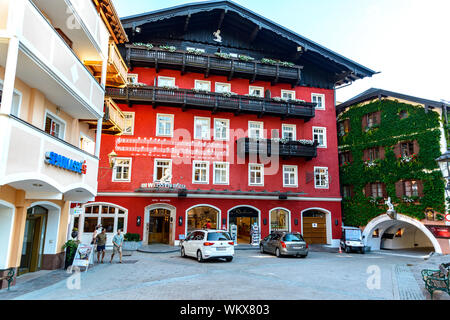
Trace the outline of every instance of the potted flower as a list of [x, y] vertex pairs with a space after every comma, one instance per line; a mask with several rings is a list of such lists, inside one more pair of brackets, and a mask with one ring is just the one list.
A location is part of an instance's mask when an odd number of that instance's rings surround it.
[[124, 237], [124, 240], [122, 249], [125, 251], [136, 251], [142, 246], [142, 242], [139, 234], [126, 233]]
[[66, 251], [65, 262], [65, 269], [66, 269], [71, 265], [73, 264], [73, 261], [75, 257], [75, 255], [77, 251], [78, 246], [80, 243], [80, 241], [76, 240], [68, 240], [64, 245], [62, 249]]
[[72, 238], [75, 239], [78, 237], [78, 230], [77, 228], [73, 228], [71, 235]]

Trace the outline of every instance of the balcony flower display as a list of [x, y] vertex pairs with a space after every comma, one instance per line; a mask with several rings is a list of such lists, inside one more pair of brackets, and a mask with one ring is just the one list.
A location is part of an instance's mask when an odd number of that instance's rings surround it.
[[412, 197], [404, 196], [403, 198], [403, 202], [408, 203], [412, 203], [416, 202], [418, 197]]
[[364, 161], [365, 166], [369, 168], [376, 167], [378, 165], [378, 161], [374, 160], [367, 160], [369, 161]]
[[154, 47], [152, 44], [148, 43], [133, 43], [133, 46], [142, 47], [146, 48], [148, 50], [155, 48]]
[[346, 168], [350, 166], [351, 164], [351, 162], [345, 162], [341, 164], [340, 167], [342, 168]]
[[225, 59], [231, 59], [232, 57], [231, 55], [226, 53], [216, 52], [215, 55], [220, 58]]
[[202, 55], [204, 52], [202, 50], [193, 48], [188, 48], [186, 51], [191, 54], [198, 55]]
[[238, 56], [239, 60], [246, 62], [250, 62], [255, 60], [255, 59], [249, 56], [244, 55], [240, 55]]
[[398, 156], [399, 161], [402, 163], [409, 163], [413, 162], [417, 160], [417, 154], [412, 154], [411, 156], [401, 155]]
[[159, 46], [160, 49], [172, 52], [175, 52], [176, 51], [176, 47], [174, 46], [163, 45]]
[[296, 142], [301, 144], [302, 145], [308, 146], [312, 146], [316, 143], [312, 140], [308, 140], [304, 139], [298, 140], [282, 139], [277, 138], [270, 140], [276, 143], [285, 144], [287, 144], [292, 142]]

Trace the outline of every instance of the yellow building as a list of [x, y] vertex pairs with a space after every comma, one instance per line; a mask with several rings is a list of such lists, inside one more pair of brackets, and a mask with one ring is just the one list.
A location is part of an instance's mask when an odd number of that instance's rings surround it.
[[[123, 116], [110, 98], [105, 105], [105, 86], [125, 86], [127, 79], [127, 69], [117, 50], [116, 44], [126, 42], [127, 39], [111, 1], [61, 0], [0, 0], [0, 248], [0, 277], [9, 268], [16, 268], [16, 275], [39, 270], [49, 270], [61, 268], [64, 264], [64, 252], [62, 248], [67, 238], [71, 202], [87, 202], [96, 196], [101, 133], [121, 134], [123, 127]], [[0, 285], [0, 289], [6, 285], [4, 280]]]

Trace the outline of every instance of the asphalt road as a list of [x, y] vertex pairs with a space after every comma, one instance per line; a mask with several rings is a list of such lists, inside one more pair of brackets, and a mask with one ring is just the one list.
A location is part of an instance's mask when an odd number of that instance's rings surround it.
[[[321, 252], [311, 252], [306, 259], [292, 258], [279, 258], [254, 251], [236, 251], [235, 259], [231, 263], [221, 262], [198, 263], [195, 259], [180, 257], [178, 253], [156, 254], [135, 253], [130, 257], [123, 258], [128, 263], [97, 265], [86, 273], [63, 275], [63, 279], [47, 287], [23, 294], [19, 291], [32, 284], [24, 283], [11, 290], [10, 298], [16, 299], [59, 300], [85, 299], [112, 300], [214, 300], [218, 299], [235, 300], [300, 300], [304, 299], [385, 300], [397, 299], [398, 285], [395, 275], [395, 266], [417, 265], [423, 262], [423, 259], [385, 255], [373, 253], [363, 255], [357, 254], [344, 254]], [[3, 291], [0, 295], [0, 299], [8, 299], [8, 295]]]

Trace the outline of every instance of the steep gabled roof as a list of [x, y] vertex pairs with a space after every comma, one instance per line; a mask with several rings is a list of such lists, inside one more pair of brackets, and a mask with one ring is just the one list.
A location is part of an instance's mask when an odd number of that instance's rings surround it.
[[424, 105], [429, 107], [440, 108], [444, 106], [444, 103], [442, 102], [435, 101], [416, 97], [399, 93], [385, 90], [376, 88], [371, 88], [367, 90], [343, 103], [337, 106], [336, 107], [338, 114], [346, 108], [363, 102], [372, 100], [378, 98], [383, 98], [390, 97], [415, 103]]
[[233, 12], [239, 15], [244, 19], [250, 21], [262, 29], [268, 30], [279, 36], [283, 37], [297, 45], [302, 47], [306, 55], [310, 54], [312, 59], [317, 59], [317, 56], [325, 61], [330, 61], [333, 65], [340, 66], [341, 75], [338, 76], [340, 80], [337, 84], [347, 83], [355, 80], [373, 76], [376, 72], [355, 62], [304, 37], [234, 2], [226, 0], [208, 1], [197, 3], [186, 4], [122, 18], [122, 22], [125, 28], [135, 28], [142, 25], [182, 16], [189, 16], [197, 13], [208, 12], [215, 10], [222, 10], [226, 12]]

